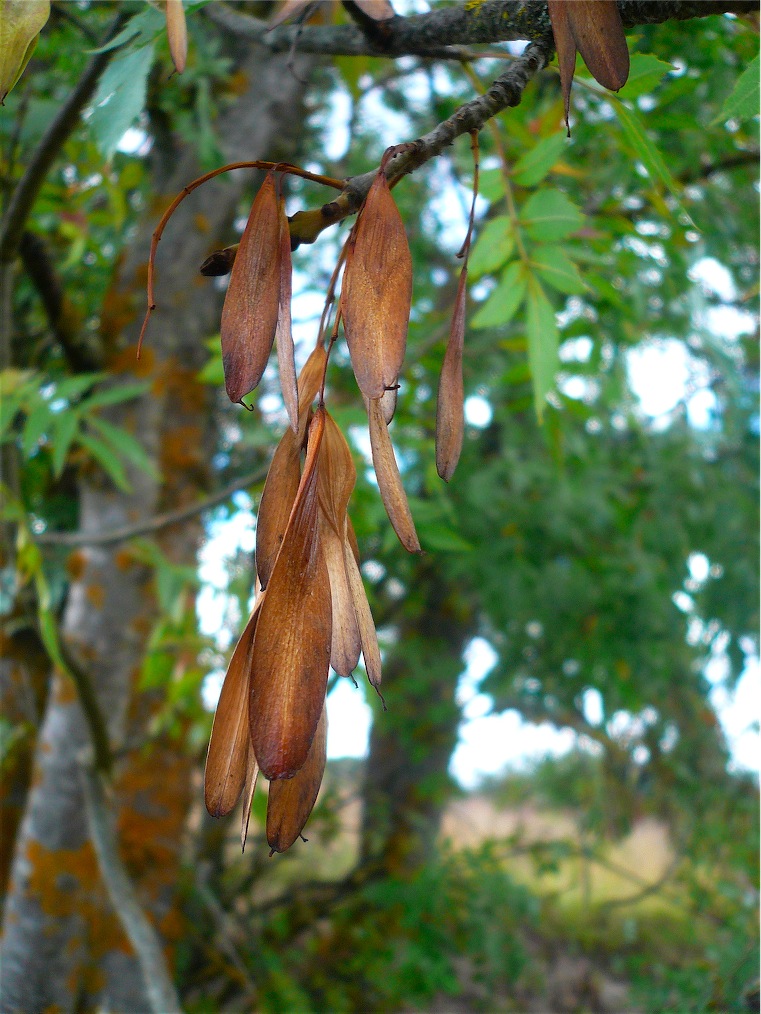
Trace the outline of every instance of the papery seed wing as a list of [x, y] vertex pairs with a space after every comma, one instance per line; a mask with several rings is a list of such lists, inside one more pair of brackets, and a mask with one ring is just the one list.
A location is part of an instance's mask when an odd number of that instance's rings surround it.
[[380, 399], [371, 399], [369, 405], [369, 428], [373, 462], [383, 503], [390, 521], [403, 546], [411, 552], [419, 552], [421, 548], [400, 476], [387, 426], [384, 419]]
[[266, 832], [269, 845], [275, 852], [284, 852], [294, 843], [301, 833], [317, 799], [326, 764], [327, 722], [327, 710], [325, 704], [305, 763], [294, 777], [270, 782], [267, 811]]
[[377, 688], [381, 682], [381, 657], [374, 623], [357, 559], [352, 548], [347, 524], [347, 536], [344, 541], [344, 559], [347, 577], [357, 622], [365, 668], [370, 684]]
[[629, 52], [619, 10], [615, 0], [574, 0], [567, 7], [568, 23], [577, 47], [590, 72], [600, 85], [617, 92], [626, 82], [629, 72]]
[[404, 359], [412, 291], [412, 262], [404, 226], [383, 172], [378, 172], [355, 225], [345, 269], [341, 297], [342, 316], [353, 369], [360, 389], [367, 398], [379, 398], [396, 384]]
[[253, 749], [249, 738], [248, 744], [246, 778], [243, 793], [241, 819], [241, 847], [244, 852], [248, 832], [252, 803], [258, 777], [259, 769]]
[[319, 407], [310, 426], [306, 460], [299, 488], [283, 541], [263, 601], [252, 652], [249, 707], [249, 716], [252, 744], [262, 773], [270, 780], [292, 777], [304, 764], [317, 726], [325, 697], [332, 635], [330, 584], [321, 545], [318, 519], [317, 462], [325, 421], [325, 410]]
[[361, 642], [352, 594], [349, 584], [344, 556], [344, 539], [338, 534], [320, 511], [322, 530], [322, 544], [330, 583], [332, 610], [332, 631], [330, 665], [341, 676], [347, 677], [352, 674], [358, 663], [361, 647]]
[[346, 535], [345, 537], [348, 541], [349, 546], [353, 554], [356, 563], [359, 568], [360, 562], [360, 553], [356, 534], [351, 519], [347, 513], [346, 522]]
[[559, 66], [562, 92], [564, 104], [565, 125], [569, 128], [569, 120], [570, 98], [575, 69], [577, 47], [570, 28], [568, 17], [568, 0], [548, 0], [548, 10], [552, 26]]
[[205, 771], [205, 802], [208, 812], [215, 817], [224, 816], [233, 809], [241, 793], [246, 777], [249, 736], [248, 719], [248, 699], [251, 650], [260, 612], [258, 603], [237, 644], [229, 663], [216, 711], [208, 750]]
[[292, 272], [290, 234], [284, 199], [279, 200], [280, 250], [280, 271], [279, 306], [275, 338], [276, 342], [280, 383], [284, 402], [294, 434], [298, 430], [298, 396], [292, 330], [291, 308], [292, 288]]
[[268, 361], [275, 335], [278, 318], [280, 279], [280, 225], [273, 173], [269, 172], [254, 200], [233, 266], [221, 317], [221, 340], [226, 389], [231, 401], [238, 402], [258, 385]]
[[283, 540], [300, 481], [300, 439], [288, 428], [278, 444], [267, 475], [258, 510], [256, 533], [256, 563], [257, 573], [263, 587], [267, 587]]
[[182, 0], [166, 0], [166, 17], [167, 31], [170, 53], [177, 72], [181, 74], [185, 68], [188, 48], [187, 29], [184, 9]]
[[454, 473], [461, 452], [464, 432], [464, 391], [462, 366], [464, 345], [467, 267], [462, 267], [447, 347], [441, 371], [437, 407], [436, 434], [436, 463], [439, 476], [448, 482]]
[[[382, 409], [385, 422], [388, 426], [394, 418], [397, 405], [398, 397], [398, 388], [394, 387], [384, 392], [380, 399]], [[365, 405], [365, 409], [369, 412], [369, 399], [363, 395], [363, 400]]]
[[365, 14], [374, 21], [382, 21], [390, 19], [395, 16], [395, 11], [389, 0], [355, 0], [356, 6]]
[[330, 414], [326, 413], [324, 436], [320, 452], [318, 491], [320, 506], [326, 520], [340, 539], [343, 535], [344, 524], [348, 503], [356, 481], [356, 470], [349, 446], [340, 428]]
[[323, 345], [318, 345], [311, 352], [300, 373], [298, 380], [299, 435], [302, 443], [306, 432], [309, 410], [321, 387], [327, 362], [327, 353]]

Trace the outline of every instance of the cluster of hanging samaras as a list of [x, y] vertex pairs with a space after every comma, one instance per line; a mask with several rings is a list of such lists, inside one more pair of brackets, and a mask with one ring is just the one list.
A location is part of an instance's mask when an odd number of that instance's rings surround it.
[[[226, 391], [233, 402], [239, 402], [258, 385], [276, 343], [280, 381], [290, 424], [274, 453], [259, 506], [256, 535], [256, 586], [253, 612], [231, 658], [216, 711], [206, 765], [205, 801], [213, 816], [229, 814], [243, 794], [242, 841], [244, 845], [257, 773], [269, 779], [266, 838], [274, 851], [285, 851], [299, 836], [316, 800], [326, 762], [326, 691], [330, 667], [341, 676], [351, 676], [362, 654], [368, 679], [377, 690], [381, 680], [381, 659], [376, 633], [360, 571], [358, 547], [347, 509], [357, 476], [345, 436], [325, 407], [325, 378], [330, 352], [342, 325], [357, 382], [366, 403], [373, 463], [385, 509], [403, 545], [411, 552], [421, 551], [388, 431], [405, 354], [412, 288], [412, 264], [404, 227], [384, 172], [396, 149], [388, 149], [342, 251], [331, 282], [315, 348], [297, 378], [291, 327], [291, 243], [281, 186], [288, 167], [270, 168], [256, 197], [234, 258], [220, 324]], [[462, 348], [465, 290], [463, 269], [439, 397], [438, 460], [440, 473], [448, 480], [459, 456], [463, 427]], [[343, 269], [340, 297], [334, 292]]]

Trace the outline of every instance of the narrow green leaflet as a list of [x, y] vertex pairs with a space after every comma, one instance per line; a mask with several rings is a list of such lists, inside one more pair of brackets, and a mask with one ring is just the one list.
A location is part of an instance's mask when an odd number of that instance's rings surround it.
[[759, 77], [761, 70], [761, 55], [756, 55], [737, 80], [731, 93], [726, 100], [719, 115], [715, 117], [711, 124], [712, 126], [731, 118], [745, 120], [753, 117], [759, 114]]
[[63, 470], [69, 450], [79, 428], [80, 418], [78, 411], [70, 410], [59, 413], [51, 417], [51, 441], [53, 445], [52, 463], [54, 475], [59, 478]]
[[109, 65], [102, 78], [94, 99], [94, 108], [89, 123], [99, 150], [106, 160], [112, 156], [124, 134], [143, 109], [145, 104], [147, 78], [153, 62], [153, 46], [148, 45], [121, 54]]
[[527, 312], [526, 319], [529, 360], [531, 368], [535, 407], [539, 420], [542, 420], [546, 395], [554, 388], [555, 376], [559, 366], [559, 336], [554, 311], [538, 279], [532, 275], [528, 279]]
[[611, 104], [618, 117], [624, 133], [645, 167], [652, 181], [661, 183], [677, 201], [679, 211], [684, 214], [694, 227], [694, 223], [681, 202], [681, 191], [669, 170], [660, 152], [647, 135], [639, 117], [635, 112], [613, 96], [608, 96]]
[[531, 252], [531, 265], [542, 279], [557, 290], [565, 294], [580, 294], [586, 291], [588, 287], [582, 279], [577, 266], [571, 260], [563, 249], [557, 246], [542, 246], [534, 247]]
[[508, 261], [513, 251], [515, 243], [511, 220], [508, 216], [499, 216], [487, 222], [481, 230], [470, 254], [468, 265], [468, 272], [471, 278], [477, 278], [485, 274], [492, 273]]
[[531, 238], [539, 242], [549, 242], [563, 239], [580, 229], [584, 221], [582, 213], [562, 191], [548, 188], [541, 188], [533, 193], [523, 206], [520, 217], [522, 222]]
[[102, 53], [117, 49], [134, 39], [136, 46], [144, 46], [152, 42], [161, 33], [166, 30], [166, 20], [156, 8], [147, 5], [142, 11], [131, 18], [127, 26], [112, 39], [102, 47], [88, 51], [94, 54]]
[[30, 458], [40, 439], [49, 429], [51, 422], [51, 417], [56, 417], [51, 411], [48, 403], [41, 400], [32, 410], [27, 417], [23, 431], [22, 450], [24, 458]]
[[636, 53], [631, 56], [629, 76], [621, 94], [624, 99], [634, 99], [651, 92], [658, 86], [668, 72], [674, 69], [672, 65], [661, 60], [652, 54]]
[[522, 155], [513, 168], [512, 177], [515, 183], [527, 187], [536, 185], [541, 182], [558, 162], [567, 141], [565, 134], [557, 133], [541, 140], [530, 150]]
[[131, 487], [122, 464], [108, 445], [98, 438], [84, 432], [79, 432], [77, 442], [86, 449], [108, 474], [118, 488], [125, 492], [131, 492]]
[[512, 262], [504, 271], [497, 286], [474, 316], [471, 322], [471, 326], [477, 329], [505, 325], [510, 321], [523, 301], [526, 290], [526, 280], [519, 262]]
[[144, 472], [158, 479], [157, 469], [143, 447], [132, 434], [121, 428], [116, 426], [97, 416], [90, 416], [87, 421], [89, 425], [98, 430], [102, 438], [126, 459]]
[[98, 392], [86, 400], [86, 407], [88, 411], [97, 407], [103, 407], [134, 399], [147, 391], [150, 385], [146, 382], [135, 382], [109, 388]]
[[107, 377], [107, 373], [94, 373], [84, 374], [68, 377], [55, 381], [54, 388], [54, 397], [70, 400], [81, 395], [100, 381]]
[[502, 170], [498, 168], [492, 168], [483, 170], [479, 173], [479, 194], [485, 199], [493, 204], [504, 198], [505, 194], [505, 181], [503, 177]]

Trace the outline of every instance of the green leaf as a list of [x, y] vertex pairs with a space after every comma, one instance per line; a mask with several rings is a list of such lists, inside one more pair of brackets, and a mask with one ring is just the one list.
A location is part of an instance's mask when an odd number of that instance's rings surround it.
[[124, 429], [116, 426], [97, 416], [92, 416], [87, 419], [88, 424], [96, 428], [107, 443], [126, 459], [144, 472], [155, 478], [159, 478], [159, 473], [154, 463], [136, 438]]
[[54, 382], [54, 392], [52, 400], [59, 399], [71, 400], [78, 397], [109, 375], [102, 373], [92, 373], [63, 378]]
[[538, 246], [531, 251], [531, 265], [542, 278], [555, 289], [566, 294], [580, 294], [586, 291], [588, 287], [582, 279], [577, 267], [562, 248], [557, 246]]
[[531, 368], [535, 407], [539, 420], [542, 420], [546, 395], [554, 386], [556, 373], [559, 366], [559, 336], [554, 311], [538, 279], [532, 275], [528, 280], [527, 313], [527, 334], [529, 361]]
[[199, 382], [215, 386], [221, 386], [224, 382], [224, 369], [221, 355], [216, 355], [209, 359], [202, 369], [197, 373], [196, 377]]
[[138, 49], [126, 51], [111, 63], [101, 79], [94, 101], [94, 109], [89, 122], [97, 145], [104, 158], [108, 159], [113, 155], [123, 135], [144, 108], [147, 78], [153, 63], [153, 46], [144, 46]]
[[131, 492], [131, 487], [123, 466], [112, 450], [109, 445], [87, 433], [82, 432], [78, 434], [77, 442], [89, 451], [91, 455], [107, 473], [118, 488], [125, 492]]
[[475, 278], [493, 272], [507, 262], [513, 251], [515, 243], [511, 219], [507, 216], [499, 216], [488, 221], [481, 230], [468, 260], [468, 270], [470, 277]]
[[146, 392], [151, 385], [147, 382], [136, 382], [108, 388], [98, 392], [90, 397], [83, 403], [82, 408], [88, 412], [93, 409], [111, 405], [137, 398]]
[[62, 473], [71, 444], [79, 428], [80, 420], [80, 411], [69, 409], [51, 416], [51, 441], [53, 445], [53, 452], [52, 461], [54, 476], [59, 477]]
[[152, 42], [166, 27], [165, 19], [154, 7], [147, 6], [143, 10], [132, 18], [124, 29], [120, 32], [110, 41], [98, 49], [89, 50], [90, 53], [97, 54], [115, 50], [133, 40], [135, 47], [142, 47]]
[[541, 140], [530, 150], [522, 155], [513, 168], [512, 177], [515, 182], [522, 186], [534, 186], [541, 182], [557, 163], [566, 143], [566, 136], [562, 133], [557, 133]]
[[562, 191], [547, 188], [543, 188], [534, 192], [522, 208], [520, 217], [531, 238], [540, 242], [559, 241], [577, 231], [583, 224], [584, 218], [581, 212]]
[[524, 298], [526, 290], [526, 280], [519, 262], [512, 262], [503, 272], [499, 283], [472, 319], [471, 326], [476, 329], [498, 326], [506, 324], [511, 320]]
[[680, 211], [687, 217], [694, 227], [694, 223], [681, 203], [681, 191], [669, 170], [660, 152], [647, 135], [639, 117], [634, 111], [612, 96], [610, 96], [611, 105], [618, 116], [622, 130], [645, 167], [652, 181], [663, 185], [676, 200]]
[[629, 77], [621, 93], [622, 97], [629, 99], [635, 99], [642, 95], [653, 91], [673, 68], [671, 65], [659, 59], [655, 55], [644, 53], [636, 53], [631, 56]]
[[481, 170], [479, 177], [479, 194], [491, 203], [495, 203], [504, 198], [505, 194], [505, 181], [501, 169], [497, 168]]
[[473, 545], [463, 538], [455, 531], [445, 525], [433, 523], [420, 527], [420, 534], [421, 544], [425, 550], [446, 552], [451, 551], [460, 552], [473, 550]]
[[50, 426], [52, 420], [56, 414], [52, 413], [47, 402], [42, 401], [29, 413], [24, 427], [22, 445], [23, 456], [28, 459], [36, 448], [37, 443]]
[[745, 120], [753, 117], [759, 114], [759, 76], [761, 68], [761, 55], [757, 55], [748, 65], [737, 80], [731, 93], [725, 101], [721, 111], [710, 124], [713, 125], [731, 118]]

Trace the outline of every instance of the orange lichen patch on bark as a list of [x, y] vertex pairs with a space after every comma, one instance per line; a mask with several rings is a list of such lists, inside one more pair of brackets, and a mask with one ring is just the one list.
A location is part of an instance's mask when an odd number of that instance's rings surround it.
[[53, 701], [57, 704], [66, 705], [73, 704], [77, 699], [77, 694], [75, 686], [71, 678], [56, 675], [53, 683], [52, 692]]
[[86, 587], [85, 592], [86, 597], [91, 604], [97, 609], [102, 609], [105, 602], [105, 590], [102, 584], [91, 584]]
[[146, 638], [150, 633], [152, 628], [152, 622], [146, 615], [140, 615], [133, 619], [130, 624], [130, 629], [135, 633]]
[[157, 367], [155, 352], [149, 346], [142, 349], [140, 359], [137, 358], [137, 345], [130, 345], [118, 351], [108, 361], [109, 372], [117, 374], [124, 373], [130, 373], [139, 378], [153, 378]]
[[66, 570], [69, 577], [72, 581], [77, 581], [82, 577], [87, 563], [87, 558], [85, 553], [80, 550], [76, 550], [68, 555], [66, 562]]
[[129, 548], [124, 548], [117, 551], [114, 555], [114, 562], [118, 570], [122, 571], [126, 571], [132, 568], [136, 563], [134, 554]]
[[199, 467], [204, 460], [201, 428], [196, 425], [187, 425], [172, 430], [164, 435], [161, 448], [161, 470], [163, 474], [171, 476], [173, 472]]
[[62, 1014], [62, 1010], [63, 1010], [59, 1004], [51, 1004], [43, 1009], [42, 1014]]
[[28, 843], [26, 856], [30, 872], [27, 893], [39, 906], [44, 915], [52, 921], [78, 915], [86, 925], [88, 955], [94, 962], [109, 951], [133, 952], [103, 888], [94, 849], [89, 841], [74, 849], [50, 849], [32, 838]]
[[175, 357], [171, 357], [161, 363], [155, 371], [155, 376], [152, 391], [155, 396], [164, 396], [182, 411], [187, 413], [196, 414], [205, 397], [205, 387], [197, 381], [197, 370], [182, 365]]
[[103, 301], [99, 328], [101, 337], [105, 339], [108, 345], [113, 348], [116, 340], [124, 330], [136, 317], [136, 291], [139, 291], [139, 287], [134, 291], [124, 291], [112, 283], [106, 293]]
[[208, 233], [210, 228], [210, 224], [207, 216], [201, 213], [196, 213], [193, 217], [193, 222], [197, 230], [202, 233]]

